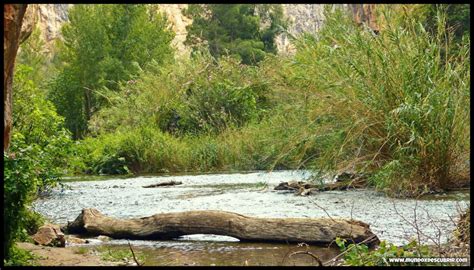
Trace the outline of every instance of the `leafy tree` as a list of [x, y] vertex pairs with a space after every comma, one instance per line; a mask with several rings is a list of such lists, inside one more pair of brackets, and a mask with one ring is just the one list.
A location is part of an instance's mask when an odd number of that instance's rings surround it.
[[116, 92], [120, 82], [130, 80], [153, 59], [156, 63], [163, 64], [173, 59], [173, 51], [170, 45], [175, 33], [170, 31], [165, 17], [158, 13], [152, 12], [147, 5], [75, 5], [70, 11], [69, 17], [71, 21], [62, 28], [64, 43], [61, 57], [65, 62], [65, 66], [52, 84], [50, 97], [57, 107], [59, 113], [66, 117], [66, 126], [73, 132], [75, 139], [83, 136], [86, 130], [87, 124], [92, 115], [106, 104], [107, 100], [102, 90], [106, 88]]
[[[13, 242], [22, 237], [31, 224], [31, 213], [28, 206], [36, 196], [38, 192], [56, 184], [68, 161], [72, 147], [72, 142], [69, 132], [63, 126], [63, 118], [57, 114], [53, 104], [45, 98], [45, 91], [39, 88], [33, 80], [39, 72], [26, 64], [17, 64], [14, 79], [13, 99], [14, 119], [11, 145], [9, 153], [4, 153], [4, 233], [5, 237], [4, 246], [4, 257], [11, 260], [18, 255], [18, 250], [13, 249]], [[28, 49], [23, 45], [23, 53]], [[24, 54], [22, 60], [29, 59]], [[31, 61], [37, 57], [30, 57]], [[33, 60], [33, 64], [38, 63]]]
[[274, 42], [275, 36], [287, 27], [287, 23], [283, 18], [283, 13], [281, 5], [232, 4], [193, 4], [183, 13], [193, 19], [193, 23], [187, 27], [188, 33], [185, 44], [189, 45], [195, 50], [199, 50], [203, 45], [207, 46], [211, 54], [215, 59], [227, 54], [238, 55], [244, 64], [255, 64], [262, 60], [266, 53], [276, 53], [276, 46]]

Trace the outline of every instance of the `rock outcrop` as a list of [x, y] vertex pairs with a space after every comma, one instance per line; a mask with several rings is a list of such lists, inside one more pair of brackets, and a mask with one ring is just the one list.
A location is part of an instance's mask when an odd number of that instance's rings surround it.
[[68, 11], [72, 4], [38, 4], [38, 16], [39, 18], [38, 25], [44, 38], [47, 43], [57, 38], [61, 35], [60, 29], [64, 22], [68, 21]]
[[27, 8], [23, 19], [20, 36], [20, 44], [22, 43], [30, 36], [38, 22], [38, 13], [39, 5], [35, 4], [29, 4]]
[[379, 28], [376, 18], [375, 13], [375, 8], [376, 10], [375, 4], [350, 4], [349, 7], [352, 13], [354, 20], [357, 24], [361, 25], [365, 23], [369, 27], [375, 32], [378, 33], [380, 29]]
[[[276, 42], [279, 53], [284, 54], [291, 54], [295, 52], [290, 36], [297, 36], [304, 32], [316, 34], [324, 23], [324, 4], [283, 4], [283, 10], [285, 15], [291, 23], [287, 32], [280, 35], [276, 38]], [[68, 20], [68, 11], [72, 4], [39, 4], [37, 8], [38, 25], [41, 29], [42, 35], [47, 45], [51, 43], [55, 39], [60, 37], [60, 29], [62, 24]], [[190, 50], [184, 44], [187, 33], [186, 26], [192, 23], [191, 19], [183, 15], [182, 11], [187, 8], [188, 4], [157, 4], [159, 11], [166, 13], [169, 20], [176, 35], [172, 43], [176, 50], [178, 55], [188, 54]], [[366, 23], [373, 29], [378, 31], [374, 12], [375, 4], [350, 4], [348, 5], [335, 5], [335, 7], [345, 8], [353, 14], [355, 21], [359, 24]]]
[[291, 41], [290, 35], [296, 37], [305, 32], [316, 34], [322, 26], [324, 22], [324, 4], [283, 4], [283, 9], [285, 17], [288, 19], [290, 24], [287, 31], [289, 33], [283, 33], [276, 37], [276, 44], [280, 54], [291, 54], [295, 52], [295, 48]]
[[186, 7], [187, 9], [188, 4], [158, 4], [160, 11], [165, 13], [172, 26], [172, 28], [176, 35], [171, 44], [176, 48], [177, 55], [184, 55], [189, 53], [191, 51], [184, 44], [187, 34], [186, 26], [190, 25], [193, 21], [191, 19], [183, 15], [182, 12]]

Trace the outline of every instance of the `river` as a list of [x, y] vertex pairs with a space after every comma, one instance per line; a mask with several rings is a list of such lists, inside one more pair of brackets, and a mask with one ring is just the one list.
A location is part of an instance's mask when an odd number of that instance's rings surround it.
[[[371, 229], [379, 238], [399, 245], [407, 243], [419, 235], [421, 243], [445, 242], [449, 239], [460, 211], [464, 210], [469, 204], [469, 191], [437, 195], [420, 199], [390, 199], [382, 193], [371, 190], [325, 191], [302, 197], [286, 192], [272, 189], [281, 182], [295, 180], [307, 180], [312, 174], [307, 171], [274, 171], [272, 172], [258, 172], [219, 174], [143, 176], [128, 178], [106, 178], [88, 177], [68, 179], [64, 186], [55, 188], [50, 195], [34, 202], [33, 209], [44, 215], [54, 223], [63, 224], [76, 218], [83, 208], [95, 208], [107, 215], [119, 218], [141, 217], [161, 213], [194, 210], [223, 210], [256, 217], [330, 217], [352, 218], [368, 223]], [[240, 243], [232, 237], [212, 235], [190, 235], [171, 241], [129, 241], [138, 251], [147, 254], [146, 265], [313, 265], [312, 257], [300, 255], [288, 258], [291, 252], [308, 248], [312, 253], [316, 254], [324, 261], [333, 257], [338, 253], [337, 249], [322, 247], [301, 247], [286, 244]], [[90, 245], [106, 245], [111, 249], [125, 248], [128, 241], [116, 239], [105, 243], [95, 239], [90, 239]], [[143, 188], [143, 186], [171, 180], [182, 181], [182, 185], [154, 188]]]

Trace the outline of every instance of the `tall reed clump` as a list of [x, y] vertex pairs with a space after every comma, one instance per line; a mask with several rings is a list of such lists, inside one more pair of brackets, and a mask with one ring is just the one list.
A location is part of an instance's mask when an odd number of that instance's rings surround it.
[[[307, 36], [299, 40], [297, 54], [295, 58], [295, 73], [293, 77], [305, 85], [303, 90], [313, 94], [313, 117], [320, 125], [317, 136], [332, 136], [331, 144], [321, 146], [322, 153], [319, 159], [320, 168], [335, 170], [353, 169], [369, 173], [370, 182], [377, 188], [388, 191], [393, 195], [411, 196], [431, 190], [445, 189], [463, 181], [469, 181], [470, 95], [470, 41], [468, 37], [463, 39], [462, 44], [453, 44], [450, 30], [446, 28], [445, 15], [439, 10], [437, 17], [437, 31], [433, 34], [428, 33], [417, 19], [409, 12], [394, 12], [390, 6], [381, 9], [380, 16], [385, 23], [378, 36], [364, 27], [357, 27], [342, 10], [328, 11], [325, 25], [317, 37]], [[452, 51], [452, 46], [458, 46], [459, 50]]]

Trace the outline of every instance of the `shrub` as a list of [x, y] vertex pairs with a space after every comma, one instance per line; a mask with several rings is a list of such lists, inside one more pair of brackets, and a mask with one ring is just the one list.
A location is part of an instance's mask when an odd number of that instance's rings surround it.
[[167, 67], [151, 66], [141, 74], [139, 78], [132, 83], [122, 84], [120, 93], [108, 92], [111, 105], [97, 114], [92, 120], [89, 126], [95, 134], [114, 131], [120, 125], [131, 127], [144, 126], [157, 127], [163, 131], [178, 135], [213, 133], [218, 133], [231, 126], [241, 127], [246, 123], [259, 119], [271, 105], [268, 101], [268, 95], [270, 91], [268, 83], [258, 72], [258, 68], [241, 65], [234, 59], [225, 57], [216, 64], [209, 55], [196, 55], [193, 59], [180, 61]]
[[357, 27], [341, 9], [327, 15], [327, 20], [318, 37], [307, 36], [298, 41], [298, 52], [295, 58], [295, 74], [291, 80], [306, 86], [305, 90], [311, 93], [314, 120], [319, 122], [318, 135], [333, 136], [328, 145], [321, 145], [320, 168], [346, 170], [353, 169], [375, 173], [372, 182], [381, 189], [389, 189], [393, 194], [414, 195], [429, 190], [445, 188], [467, 175], [462, 169], [469, 155], [469, 124], [470, 70], [469, 61], [470, 41], [465, 39], [457, 53], [448, 57], [441, 51], [452, 46], [451, 37], [444, 24], [444, 16], [438, 16], [438, 30], [435, 36], [431, 35], [407, 12], [392, 13], [390, 7], [381, 11], [385, 25], [378, 36], [367, 29]]
[[[350, 244], [346, 246], [346, 240], [337, 238], [336, 243], [342, 252], [346, 252], [344, 256], [344, 265], [353, 266], [396, 266], [419, 265], [419, 263], [404, 262], [394, 263], [395, 262], [389, 263], [387, 258], [431, 257], [432, 254], [428, 246], [423, 245], [419, 245], [414, 241], [400, 247], [393, 244], [382, 241], [375, 250], [370, 250], [365, 244]], [[424, 262], [423, 265], [427, 265]]]
[[42, 215], [35, 211], [28, 208], [25, 212], [25, 216], [22, 216], [25, 229], [24, 232], [26, 233], [23, 235], [21, 240], [27, 240], [29, 234], [30, 235], [34, 235], [38, 230], [41, 226], [45, 224], [45, 219]]
[[37, 258], [33, 253], [27, 250], [24, 250], [15, 246], [13, 246], [10, 253], [10, 257], [8, 259], [4, 259], [4, 266], [34, 266], [36, 265], [35, 261]]
[[4, 252], [5, 258], [10, 259], [14, 241], [25, 235], [25, 231], [32, 232], [41, 220], [28, 210], [28, 206], [40, 191], [43, 191], [57, 184], [60, 175], [64, 173], [63, 169], [66, 166], [72, 143], [68, 133], [63, 127], [63, 118], [58, 116], [51, 103], [45, 100], [43, 93], [30, 78], [32, 69], [25, 65], [18, 65], [16, 71], [14, 79], [13, 103], [15, 110], [15, 116], [13, 126], [11, 144], [9, 152], [4, 152]]

